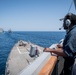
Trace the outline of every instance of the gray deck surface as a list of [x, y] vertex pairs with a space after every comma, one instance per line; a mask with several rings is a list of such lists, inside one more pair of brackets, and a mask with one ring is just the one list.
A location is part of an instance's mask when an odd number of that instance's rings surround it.
[[19, 43], [15, 44], [15, 45], [12, 49], [7, 61], [6, 66], [6, 68], [5, 75], [17, 75], [25, 68], [29, 65], [36, 59], [38, 58], [35, 57], [30, 57], [29, 54], [30, 48], [30, 44], [33, 45], [37, 47], [40, 52], [40, 56], [43, 52], [43, 47], [38, 46], [38, 45], [33, 44], [29, 43], [31, 44], [28, 43], [24, 41], [23, 41], [25, 45], [26, 46], [19, 46]]

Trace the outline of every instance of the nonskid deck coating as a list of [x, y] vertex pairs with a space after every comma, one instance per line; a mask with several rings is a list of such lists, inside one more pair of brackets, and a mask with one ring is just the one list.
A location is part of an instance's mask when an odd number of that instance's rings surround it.
[[35, 57], [30, 57], [29, 54], [30, 49], [30, 45], [36, 46], [40, 52], [40, 56], [43, 52], [43, 50], [44, 48], [34, 44], [23, 41], [25, 45], [26, 46], [19, 46], [19, 42], [16, 44], [15, 45], [12, 49], [7, 61], [6, 66], [6, 68], [5, 75], [17, 75], [25, 68], [29, 66], [27, 65], [29, 65], [37, 58]]

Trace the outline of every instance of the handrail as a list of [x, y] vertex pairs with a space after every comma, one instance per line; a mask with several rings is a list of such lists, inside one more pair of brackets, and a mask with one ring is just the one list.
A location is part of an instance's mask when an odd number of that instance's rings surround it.
[[40, 75], [51, 75], [55, 66], [55, 65], [57, 61], [57, 56], [51, 56], [51, 58], [49, 60], [42, 69], [39, 74]]
[[[40, 75], [51, 75], [57, 62], [58, 56], [56, 55], [51, 55], [51, 57], [50, 58], [41, 70], [39, 74]], [[58, 49], [60, 49], [59, 47]]]

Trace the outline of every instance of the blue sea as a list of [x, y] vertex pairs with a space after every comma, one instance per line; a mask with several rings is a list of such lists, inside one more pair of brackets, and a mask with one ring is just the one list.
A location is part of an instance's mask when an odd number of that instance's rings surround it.
[[5, 68], [6, 62], [10, 52], [11, 52], [11, 50], [15, 43], [17, 43], [20, 39], [21, 41], [21, 39], [26, 41], [29, 42], [30, 40], [30, 42], [38, 45], [44, 47], [48, 47], [54, 43], [58, 43], [59, 41], [65, 37], [65, 32], [47, 32], [43, 31], [45, 32], [42, 32], [38, 31], [40, 32], [34, 31], [35, 32], [31, 31], [27, 31], [23, 32], [19, 31], [15, 31], [10, 33], [6, 32], [0, 33], [0, 75], [4, 75], [5, 71]]

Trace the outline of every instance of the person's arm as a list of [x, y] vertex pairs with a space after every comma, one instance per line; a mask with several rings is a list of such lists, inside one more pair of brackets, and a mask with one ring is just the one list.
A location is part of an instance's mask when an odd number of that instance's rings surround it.
[[64, 47], [60, 44], [58, 44], [57, 46], [58, 48], [62, 48]]
[[61, 49], [57, 49], [53, 50], [55, 49], [46, 48], [42, 51], [47, 52], [49, 52], [57, 54], [59, 56], [67, 57], [67, 56], [66, 52], [65, 54], [62, 48]]

